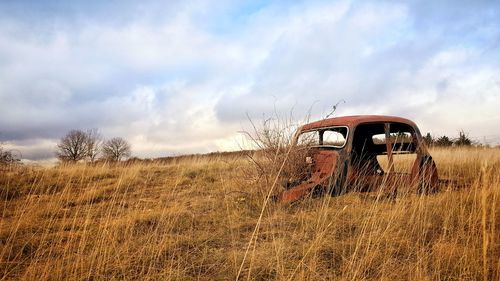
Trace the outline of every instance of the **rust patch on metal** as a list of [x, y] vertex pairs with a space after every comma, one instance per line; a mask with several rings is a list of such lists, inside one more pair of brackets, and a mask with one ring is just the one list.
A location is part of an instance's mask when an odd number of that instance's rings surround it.
[[279, 196], [280, 201], [287, 203], [296, 201], [310, 194], [314, 188], [320, 188], [326, 185], [330, 179], [336, 167], [338, 157], [338, 153], [334, 151], [318, 151], [313, 157], [314, 168], [312, 173], [309, 179], [303, 182], [291, 189], [285, 191]]

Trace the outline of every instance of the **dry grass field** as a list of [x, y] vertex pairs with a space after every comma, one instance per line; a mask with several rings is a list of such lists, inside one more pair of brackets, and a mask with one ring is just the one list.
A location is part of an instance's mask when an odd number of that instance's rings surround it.
[[22, 279], [35, 280], [249, 280], [500, 280], [500, 149], [432, 149], [431, 153], [436, 161], [441, 178], [455, 180], [442, 186], [439, 192], [431, 195], [399, 194], [396, 199], [388, 199], [372, 193], [349, 193], [343, 196], [304, 200], [292, 205], [264, 202], [276, 176], [273, 171], [263, 176], [246, 157], [232, 155], [188, 158], [163, 162], [141, 162], [125, 165], [69, 165], [50, 168], [25, 167], [5, 168], [0, 171], [0, 280]]

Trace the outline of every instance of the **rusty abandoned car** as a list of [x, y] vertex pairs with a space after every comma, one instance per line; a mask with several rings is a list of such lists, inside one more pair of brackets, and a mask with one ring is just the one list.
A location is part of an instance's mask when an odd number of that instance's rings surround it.
[[[318, 196], [326, 194], [337, 196], [350, 191], [383, 191], [390, 194], [394, 194], [403, 188], [410, 188], [416, 192], [425, 193], [436, 190], [438, 179], [436, 166], [415, 123], [407, 119], [390, 116], [363, 115], [341, 117], [326, 119], [307, 124], [299, 128], [294, 137], [293, 145], [298, 150], [303, 150], [307, 167], [300, 179], [286, 181], [285, 190], [276, 198], [283, 202], [293, 202], [308, 196]], [[401, 157], [405, 161], [396, 162]]]

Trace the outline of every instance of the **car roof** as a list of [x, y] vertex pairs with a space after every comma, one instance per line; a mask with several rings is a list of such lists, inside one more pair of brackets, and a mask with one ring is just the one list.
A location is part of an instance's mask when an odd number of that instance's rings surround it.
[[407, 124], [413, 127], [416, 127], [415, 123], [408, 119], [400, 117], [393, 116], [379, 115], [354, 115], [352, 116], [346, 116], [330, 118], [317, 121], [303, 125], [300, 129], [302, 131], [306, 131], [320, 128], [336, 126], [347, 126], [351, 128], [355, 127], [362, 123], [368, 123], [387, 122], [402, 123]]

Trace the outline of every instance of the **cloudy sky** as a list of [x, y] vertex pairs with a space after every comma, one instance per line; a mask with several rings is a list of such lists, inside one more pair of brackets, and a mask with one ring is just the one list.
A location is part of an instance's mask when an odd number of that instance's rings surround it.
[[2, 0], [0, 4], [0, 140], [4, 147], [20, 150], [26, 159], [53, 158], [57, 140], [71, 129], [99, 128], [104, 137], [121, 136], [131, 141], [135, 156], [146, 157], [233, 149], [238, 146], [238, 132], [249, 127], [248, 115], [256, 121], [274, 115], [291, 113], [299, 120], [312, 108], [312, 119], [324, 117], [339, 100], [338, 114], [384, 114], [405, 116], [416, 121], [423, 132], [456, 135], [461, 128], [480, 141], [500, 142], [500, 5], [497, 1], [317, 1], [38, 1]]

